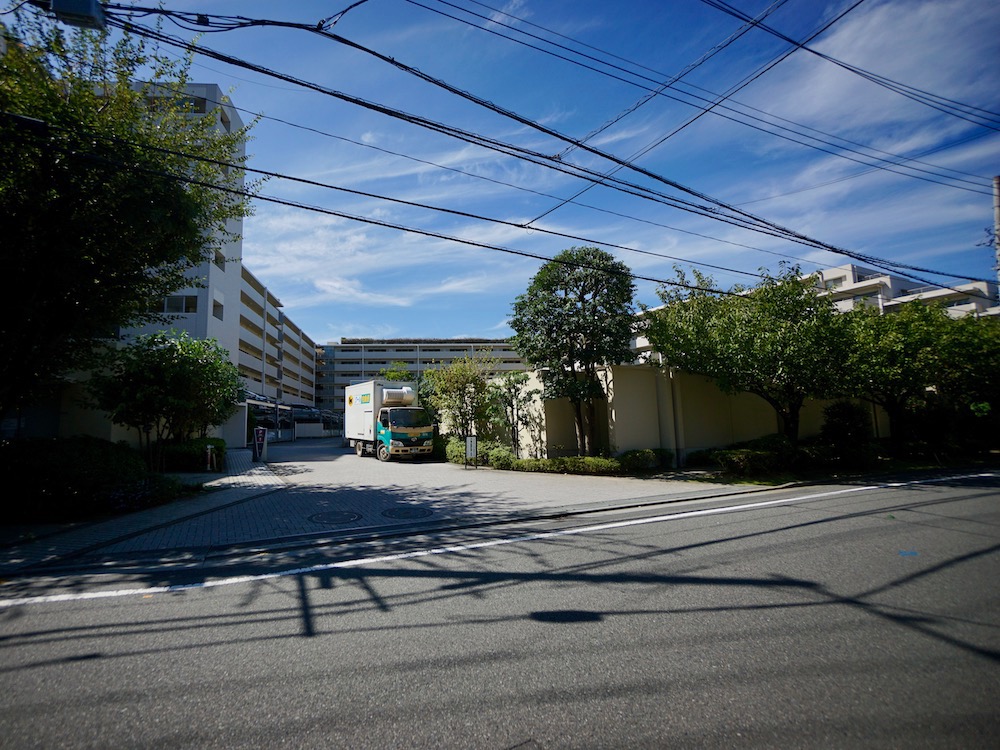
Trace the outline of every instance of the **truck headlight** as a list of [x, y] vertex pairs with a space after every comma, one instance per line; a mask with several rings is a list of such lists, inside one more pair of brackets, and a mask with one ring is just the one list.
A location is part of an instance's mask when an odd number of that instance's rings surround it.
[[425, 440], [423, 444], [424, 447], [432, 446], [433, 444], [433, 440]]
[[390, 440], [390, 446], [393, 447], [403, 447], [403, 443], [401, 441], [395, 440]]

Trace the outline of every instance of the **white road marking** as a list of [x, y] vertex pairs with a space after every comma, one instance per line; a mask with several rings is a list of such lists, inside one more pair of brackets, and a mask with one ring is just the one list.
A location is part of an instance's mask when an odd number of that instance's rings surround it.
[[502, 539], [433, 548], [380, 556], [367, 557], [256, 575], [231, 577], [189, 584], [59, 594], [9, 599], [0, 599], [0, 608], [39, 604], [81, 601], [171, 593], [228, 586], [341, 569], [406, 560], [438, 555], [459, 553], [493, 547], [567, 536], [586, 534], [615, 529], [679, 520], [694, 517], [716, 515], [803, 502], [880, 489], [892, 489], [959, 479], [995, 477], [996, 473], [980, 473], [854, 487], [782, 499], [683, 512], [619, 521], [555, 531], [531, 533]]

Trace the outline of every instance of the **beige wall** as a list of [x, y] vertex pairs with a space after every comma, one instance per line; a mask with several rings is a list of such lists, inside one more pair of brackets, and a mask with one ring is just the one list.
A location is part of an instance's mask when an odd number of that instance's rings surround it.
[[546, 457], [555, 457], [571, 455], [575, 455], [577, 443], [574, 412], [571, 403], [566, 399], [547, 399], [543, 401], [544, 407], [546, 431]]
[[608, 441], [613, 453], [659, 446], [666, 440], [672, 443], [672, 436], [662, 434], [661, 423], [672, 420], [673, 411], [669, 396], [669, 385], [661, 373], [650, 366], [613, 368], [608, 385]]
[[[710, 379], [681, 372], [667, 373], [648, 364], [610, 367], [607, 378], [608, 402], [598, 407], [607, 411], [607, 442], [615, 454], [634, 449], [663, 448], [672, 450], [683, 460], [690, 452], [721, 447], [779, 432], [778, 421], [774, 411], [761, 397], [745, 393], [733, 395], [723, 393]], [[576, 444], [572, 408], [565, 399], [544, 401], [547, 451], [550, 457], [571, 454]], [[806, 401], [800, 415], [800, 436], [807, 437], [818, 433], [823, 423], [823, 409], [829, 401]], [[879, 436], [887, 434], [884, 416], [879, 411], [875, 415]]]

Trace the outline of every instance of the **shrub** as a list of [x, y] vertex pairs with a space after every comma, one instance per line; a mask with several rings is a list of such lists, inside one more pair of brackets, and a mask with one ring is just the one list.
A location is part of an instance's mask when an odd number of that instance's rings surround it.
[[447, 462], [462, 464], [465, 462], [466, 446], [464, 441], [455, 436], [447, 436], [445, 446], [445, 451]]
[[497, 446], [490, 449], [487, 454], [489, 465], [497, 469], [508, 470], [512, 468], [515, 461], [515, 457], [511, 449], [506, 446]]
[[787, 436], [779, 433], [775, 433], [730, 446], [730, 448], [745, 448], [758, 451], [770, 452], [780, 456], [788, 457], [794, 454], [795, 450], [791, 442]]
[[11, 521], [52, 522], [79, 521], [154, 505], [179, 495], [180, 483], [149, 474], [139, 453], [126, 445], [88, 437], [64, 439], [39, 439], [19, 440], [0, 443], [0, 470], [8, 477], [28, 478], [21, 482], [14, 502], [8, 502], [6, 518]]
[[775, 451], [746, 448], [733, 448], [714, 451], [712, 455], [714, 459], [726, 473], [744, 477], [759, 476], [778, 471], [786, 467], [781, 455]]
[[546, 467], [549, 459], [531, 458], [516, 459], [511, 468], [516, 471], [531, 472], [538, 472], [549, 471]]
[[618, 457], [622, 471], [628, 473], [647, 471], [661, 467], [660, 458], [652, 449], [643, 449], [641, 450], [630, 450], [623, 453]]
[[215, 471], [222, 471], [225, 465], [226, 445], [224, 440], [217, 438], [200, 438], [177, 443], [164, 444], [162, 451], [164, 470], [176, 472], [203, 472], [207, 470], [208, 463], [206, 453], [206, 448], [211, 447], [214, 451]]
[[513, 462], [512, 469], [519, 471], [580, 474], [595, 475], [613, 475], [621, 473], [622, 469], [621, 464], [617, 459], [612, 458], [571, 456], [547, 459], [518, 459]]
[[875, 457], [871, 416], [867, 408], [852, 401], [837, 401], [826, 406], [824, 410], [824, 422], [821, 428], [820, 436], [823, 443], [829, 447], [831, 453], [843, 464], [849, 466], [863, 466], [869, 464]]
[[686, 457], [685, 464], [686, 467], [701, 467], [714, 466], [718, 463], [715, 457], [716, 449], [702, 449], [688, 453]]
[[674, 464], [674, 453], [671, 449], [657, 448], [651, 449], [657, 458], [659, 467], [662, 468], [673, 468]]

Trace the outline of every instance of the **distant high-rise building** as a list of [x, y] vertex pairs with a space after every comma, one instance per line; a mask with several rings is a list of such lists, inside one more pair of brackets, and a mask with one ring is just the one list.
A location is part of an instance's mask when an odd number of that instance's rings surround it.
[[322, 409], [343, 413], [345, 406], [345, 389], [349, 384], [377, 377], [382, 370], [390, 369], [397, 363], [402, 363], [412, 380], [416, 380], [427, 370], [449, 365], [456, 359], [468, 356], [484, 356], [498, 360], [497, 372], [522, 371], [527, 368], [517, 353], [513, 351], [507, 339], [390, 339], [344, 338], [338, 343], [329, 343], [317, 348], [317, 405]]

